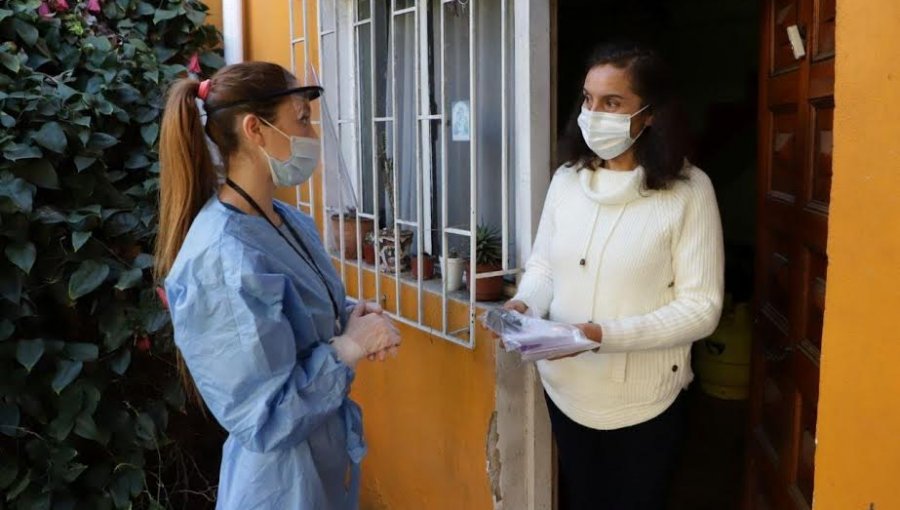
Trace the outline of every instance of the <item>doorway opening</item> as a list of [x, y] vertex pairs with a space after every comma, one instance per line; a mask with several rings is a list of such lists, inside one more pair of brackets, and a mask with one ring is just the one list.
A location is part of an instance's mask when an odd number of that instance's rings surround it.
[[[759, 49], [760, 5], [756, 2], [722, 2], [718, 0], [634, 0], [627, 2], [604, 0], [560, 0], [556, 3], [553, 57], [556, 67], [554, 87], [556, 129], [560, 134], [580, 103], [584, 65], [594, 47], [603, 42], [623, 39], [647, 43], [658, 50], [673, 68], [688, 118], [688, 129], [692, 140], [691, 162], [707, 173], [715, 186], [724, 230], [726, 257], [726, 291], [728, 304], [722, 318], [741, 308], [732, 330], [750, 339], [750, 302], [753, 296], [756, 225]], [[746, 375], [747, 388], [718, 388], [704, 380], [700, 373], [709, 373], [709, 368], [696, 366], [702, 356], [694, 355], [696, 377], [689, 390], [690, 418], [684, 452], [674, 480], [669, 506], [671, 510], [725, 510], [738, 508], [744, 487], [749, 413], [749, 379], [750, 345], [746, 341], [742, 368], [729, 368], [728, 382]], [[698, 341], [694, 352], [711, 346]]]

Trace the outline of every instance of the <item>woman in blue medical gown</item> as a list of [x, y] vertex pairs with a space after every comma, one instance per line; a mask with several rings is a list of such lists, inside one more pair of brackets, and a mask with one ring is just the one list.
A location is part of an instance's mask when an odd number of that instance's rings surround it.
[[[175, 341], [195, 389], [214, 417], [230, 433], [224, 445], [217, 502], [217, 509], [356, 509], [360, 462], [365, 452], [360, 410], [348, 397], [358, 361], [381, 358], [399, 346], [398, 332], [376, 304], [347, 304], [343, 287], [309, 217], [274, 199], [275, 186], [296, 186], [308, 180], [319, 162], [320, 146], [310, 118], [310, 103], [323, 92], [319, 87], [302, 87], [282, 66], [258, 61], [226, 66], [206, 82], [183, 78], [171, 87], [163, 116], [160, 144], [160, 217], [156, 253], [156, 277], [163, 283], [174, 327]], [[225, 176], [218, 176], [212, 164], [204, 134], [216, 144], [224, 162]]]

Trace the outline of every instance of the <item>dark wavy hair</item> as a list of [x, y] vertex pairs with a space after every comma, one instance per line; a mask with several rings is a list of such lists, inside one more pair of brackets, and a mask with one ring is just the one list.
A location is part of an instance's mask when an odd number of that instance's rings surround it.
[[[595, 67], [609, 65], [626, 70], [630, 78], [632, 90], [642, 99], [642, 105], [650, 105], [648, 110], [653, 116], [653, 124], [649, 125], [635, 143], [636, 160], [645, 170], [645, 188], [652, 190], [665, 189], [673, 182], [684, 178], [683, 171], [688, 150], [687, 125], [669, 68], [656, 51], [637, 43], [605, 43], [595, 49], [588, 61], [584, 76]], [[560, 164], [598, 169], [600, 161], [594, 152], [587, 146], [577, 122], [583, 102], [580, 90], [577, 101], [560, 141], [559, 148]]]

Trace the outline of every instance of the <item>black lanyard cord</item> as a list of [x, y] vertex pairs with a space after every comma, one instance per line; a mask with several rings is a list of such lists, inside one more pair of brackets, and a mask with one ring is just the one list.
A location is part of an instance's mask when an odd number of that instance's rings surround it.
[[227, 178], [225, 183], [236, 192], [255, 209], [293, 250], [296, 254], [314, 270], [321, 280], [327, 291], [332, 305], [338, 330], [341, 316], [340, 311], [340, 307], [324, 275], [314, 260], [298, 233], [288, 221], [276, 210], [275, 210], [290, 233], [296, 243], [296, 247], [265, 213], [256, 201], [243, 189], [229, 178]]

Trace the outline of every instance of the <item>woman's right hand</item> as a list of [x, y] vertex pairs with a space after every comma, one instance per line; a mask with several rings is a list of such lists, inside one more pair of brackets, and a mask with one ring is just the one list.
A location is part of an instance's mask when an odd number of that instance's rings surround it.
[[[503, 306], [504, 310], [509, 310], [516, 311], [523, 314], [527, 313], [529, 306], [522, 301], [518, 300], [511, 300], [506, 302]], [[495, 338], [500, 339], [500, 336], [495, 333], [492, 333]], [[502, 346], [503, 342], [501, 338], [500, 343]]]
[[366, 303], [359, 303], [354, 309], [350, 316], [344, 333], [334, 339], [333, 344], [341, 361], [350, 366], [354, 366], [363, 358], [396, 349], [401, 343], [399, 332], [392, 322], [384, 315], [380, 313], [367, 313]]
[[518, 300], [510, 300], [503, 305], [503, 309], [516, 311], [523, 314], [526, 314], [529, 308], [527, 304], [522, 301]]

